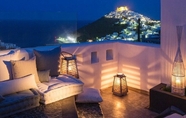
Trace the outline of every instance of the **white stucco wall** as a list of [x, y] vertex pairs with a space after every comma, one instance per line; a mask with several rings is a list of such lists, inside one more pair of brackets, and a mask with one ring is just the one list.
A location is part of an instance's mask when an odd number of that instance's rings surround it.
[[[80, 78], [85, 84], [86, 87], [91, 87], [100, 89], [101, 88], [105, 88], [111, 86], [112, 86], [113, 78], [113, 77], [118, 71], [118, 57], [117, 46], [117, 42], [100, 42], [96, 43], [92, 43], [78, 44], [73, 46], [67, 46], [62, 48], [63, 50], [71, 53], [77, 55], [77, 59], [79, 72]], [[109, 49], [113, 50], [113, 60], [106, 60], [106, 50], [111, 50]], [[97, 52], [98, 62], [94, 63], [91, 63], [91, 52]]]
[[[80, 78], [85, 84], [85, 86], [90, 87], [94, 87], [100, 89], [106, 88], [107, 87], [112, 86], [113, 82], [113, 76], [119, 72], [120, 72], [124, 73], [127, 77], [127, 81], [129, 86], [140, 89], [148, 91], [149, 89], [158, 84], [161, 82], [161, 60], [160, 45], [144, 43], [131, 42], [117, 41], [113, 41], [109, 42], [110, 41], [106, 42], [89, 43], [83, 44], [78, 44], [70, 46], [66, 45], [67, 46], [62, 46], [64, 51], [66, 51], [77, 55], [79, 74], [80, 74]], [[93, 52], [96, 51], [98, 55], [99, 62], [91, 64], [91, 52]], [[107, 50], [109, 49], [113, 50], [113, 60], [106, 61], [106, 51]]]
[[171, 80], [172, 64], [175, 57], [176, 52], [177, 48], [177, 35], [176, 26], [183, 26], [182, 38], [181, 43], [181, 50], [183, 58], [183, 60], [186, 66], [186, 63], [186, 22], [186, 9], [185, 4], [186, 6], [186, 0], [161, 0], [161, 41], [162, 59], [162, 64], [161, 62], [162, 68], [162, 76], [161, 78], [163, 83], [165, 83], [170, 84]]
[[158, 84], [161, 82], [161, 60], [160, 45], [145, 43], [129, 44], [119, 43], [118, 50], [119, 66], [119, 71], [123, 73], [127, 76], [127, 82], [130, 87], [133, 87], [139, 89], [148, 91], [149, 89]]

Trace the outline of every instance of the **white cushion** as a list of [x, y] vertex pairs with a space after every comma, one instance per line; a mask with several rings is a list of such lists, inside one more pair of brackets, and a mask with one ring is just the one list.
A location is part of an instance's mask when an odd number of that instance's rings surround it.
[[186, 117], [176, 113], [174, 113], [170, 115], [165, 117], [166, 118], [184, 118]]
[[83, 88], [83, 92], [77, 95], [76, 100], [77, 103], [96, 103], [104, 101], [103, 100], [98, 89], [92, 88]]
[[0, 81], [4, 81], [7, 80], [12, 79], [12, 72], [11, 67], [10, 60], [18, 60], [19, 58], [19, 54], [20, 50], [15, 50], [17, 51], [11, 51], [10, 53], [3, 55], [0, 56]]
[[40, 102], [44, 104], [48, 104], [65, 98], [75, 95], [76, 95], [82, 92], [83, 83], [80, 80], [76, 81], [78, 79], [70, 78], [69, 77], [64, 75], [60, 75], [60, 77], [56, 77], [55, 79], [55, 77], [51, 78], [49, 82], [47, 82], [37, 83], [37, 85], [39, 89], [39, 91], [41, 95], [41, 100]]
[[29, 60], [27, 60], [11, 61], [12, 69], [13, 78], [15, 79], [18, 78], [23, 77], [30, 74], [34, 74], [36, 82], [36, 83], [40, 83], [37, 70], [36, 65], [36, 60], [37, 59], [33, 58]]
[[36, 86], [35, 78], [33, 74], [20, 78], [12, 80], [0, 82], [0, 95], [4, 96], [5, 95], [10, 94], [21, 91], [26, 90], [31, 88], [35, 88], [38, 89], [37, 84]]

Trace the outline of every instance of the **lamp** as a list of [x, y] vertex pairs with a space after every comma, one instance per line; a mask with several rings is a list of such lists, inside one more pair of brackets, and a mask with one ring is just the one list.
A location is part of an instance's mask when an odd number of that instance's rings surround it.
[[113, 94], [118, 96], [122, 96], [127, 94], [128, 90], [127, 84], [126, 77], [124, 74], [120, 73], [118, 73], [118, 74], [114, 76], [114, 79], [112, 89]]
[[71, 54], [72, 53], [70, 53], [63, 51], [61, 53], [61, 61], [60, 74], [66, 74], [71, 75], [76, 78], [79, 78], [78, 70], [77, 67], [76, 56]]
[[184, 86], [185, 79], [184, 81], [185, 76], [185, 72], [184, 65], [181, 52], [180, 47], [181, 38], [182, 32], [182, 26], [177, 26], [177, 31], [178, 43], [178, 47], [175, 58], [173, 64], [172, 76], [171, 91], [174, 94], [178, 94], [176, 95], [184, 96], [185, 94], [185, 84]]

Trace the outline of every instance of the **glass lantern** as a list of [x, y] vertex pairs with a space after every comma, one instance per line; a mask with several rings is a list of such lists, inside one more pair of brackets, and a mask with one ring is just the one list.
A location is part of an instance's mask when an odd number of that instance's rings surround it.
[[178, 47], [175, 58], [173, 64], [172, 76], [171, 91], [174, 94], [178, 94], [176, 95], [184, 96], [185, 94], [185, 83], [184, 85], [185, 79], [185, 70], [183, 61], [181, 52], [180, 47], [181, 38], [182, 32], [182, 26], [177, 26], [177, 31], [178, 43]]
[[113, 94], [118, 96], [122, 96], [127, 94], [128, 90], [127, 84], [126, 77], [124, 74], [120, 73], [118, 73], [118, 74], [114, 76], [114, 79], [112, 89]]
[[67, 74], [72, 76], [76, 78], [79, 78], [78, 70], [77, 65], [76, 59], [75, 55], [73, 55], [67, 52], [62, 51], [61, 56], [61, 63], [60, 74]]

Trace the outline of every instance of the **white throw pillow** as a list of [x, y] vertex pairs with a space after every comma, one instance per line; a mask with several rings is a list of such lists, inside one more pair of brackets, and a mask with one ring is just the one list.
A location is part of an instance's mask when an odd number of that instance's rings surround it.
[[104, 101], [103, 100], [98, 89], [92, 88], [83, 88], [83, 92], [77, 95], [76, 100], [77, 103], [96, 103]]
[[20, 50], [15, 50], [17, 51], [11, 51], [10, 53], [3, 55], [0, 56], [0, 81], [4, 81], [12, 79], [12, 71], [11, 67], [10, 60], [18, 60], [19, 56], [18, 58]]
[[11, 61], [12, 69], [13, 79], [17, 79], [18, 78], [23, 77], [30, 74], [34, 74], [36, 82], [36, 83], [40, 83], [37, 70], [36, 65], [36, 61], [35, 56], [34, 58], [27, 60]]
[[4, 96], [5, 95], [10, 94], [21, 91], [26, 90], [31, 88], [35, 88], [38, 89], [37, 84], [36, 86], [35, 78], [33, 74], [30, 75], [16, 79], [7, 81], [0, 82], [0, 95]]

